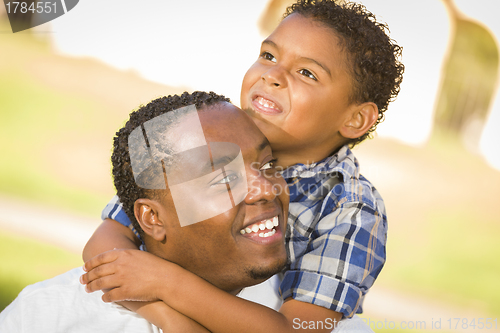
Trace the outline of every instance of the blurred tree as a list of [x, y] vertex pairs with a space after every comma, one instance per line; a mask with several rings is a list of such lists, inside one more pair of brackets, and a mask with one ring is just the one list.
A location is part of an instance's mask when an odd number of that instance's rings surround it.
[[459, 11], [452, 0], [442, 0], [445, 4], [450, 17], [452, 28], [452, 38], [448, 55], [444, 63], [442, 84], [437, 100], [435, 112], [435, 124], [434, 131], [446, 132], [458, 136], [468, 136], [468, 141], [478, 143], [495, 90], [498, 73], [499, 54], [497, 44], [491, 33], [481, 23], [472, 21]]
[[[273, 30], [277, 27], [280, 22], [287, 7], [296, 2], [295, 0], [269, 0], [267, 6], [261, 16], [258, 23], [259, 29], [261, 34], [266, 37], [271, 34]], [[343, 0], [337, 0], [338, 3], [342, 3], [346, 1]]]
[[269, 0], [267, 6], [259, 19], [258, 24], [259, 29], [261, 34], [266, 37], [277, 27], [280, 22], [282, 18], [286, 8], [290, 5], [296, 1], [290, 0]]
[[6, 18], [6, 13], [5, 2], [4, 5], [1, 5], [0, 6], [0, 19], [2, 19]]
[[[27, 10], [23, 13], [19, 3], [16, 7], [13, 2], [10, 7], [10, 12], [8, 12], [9, 21], [14, 32], [20, 31], [28, 29], [32, 27], [32, 22], [34, 14], [34, 10], [37, 6], [37, 0], [25, 0], [21, 2], [26, 3], [27, 7], [25, 8], [32, 8], [33, 10]], [[7, 12], [7, 8], [5, 5], [5, 9]], [[16, 10], [13, 9], [16, 8]]]

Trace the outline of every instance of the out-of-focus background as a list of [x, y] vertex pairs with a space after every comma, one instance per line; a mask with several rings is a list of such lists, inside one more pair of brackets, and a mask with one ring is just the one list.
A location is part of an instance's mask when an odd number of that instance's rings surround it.
[[[153, 1], [85, 0], [61, 17], [35, 28], [12, 34], [4, 5], [0, 8], [0, 310], [8, 305], [24, 286], [56, 275], [81, 264], [81, 248], [100, 221], [100, 211], [114, 194], [109, 163], [112, 138], [134, 108], [159, 96], [191, 90], [211, 90], [225, 94], [238, 104], [241, 80], [246, 70], [258, 57], [260, 43], [276, 26], [289, 0]], [[406, 71], [399, 98], [390, 107], [375, 139], [365, 142], [355, 149], [364, 173], [385, 197], [390, 226], [386, 265], [364, 304], [364, 317], [377, 332], [408, 328], [417, 331], [438, 330], [442, 332], [471, 331], [496, 331], [500, 314], [500, 212], [500, 106], [498, 76], [500, 21], [497, 16], [500, 4], [492, 0], [428, 0], [412, 1], [390, 0], [363, 0], [364, 5], [390, 26], [391, 37], [404, 47], [403, 55]]]

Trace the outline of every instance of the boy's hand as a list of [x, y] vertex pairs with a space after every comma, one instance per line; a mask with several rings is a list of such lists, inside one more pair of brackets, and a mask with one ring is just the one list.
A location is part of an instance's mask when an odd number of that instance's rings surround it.
[[87, 273], [83, 274], [79, 281], [83, 284], [86, 284], [86, 292], [93, 292], [97, 290], [102, 290], [105, 292], [102, 298], [104, 302], [131, 300], [138, 301], [151, 301], [160, 300], [156, 292], [161, 283], [165, 283], [164, 279], [166, 278], [168, 266], [173, 264], [149, 253], [143, 251], [124, 249], [105, 252], [96, 256], [85, 263], [84, 269]]

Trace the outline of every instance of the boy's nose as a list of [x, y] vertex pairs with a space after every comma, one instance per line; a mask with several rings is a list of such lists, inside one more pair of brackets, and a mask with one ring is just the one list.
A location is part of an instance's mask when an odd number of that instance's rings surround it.
[[245, 199], [245, 204], [254, 204], [260, 201], [266, 201], [270, 202], [274, 200], [277, 194], [277, 190], [274, 185], [275, 184], [264, 175], [259, 173], [253, 177], [248, 181], [248, 193]]
[[261, 77], [263, 81], [272, 86], [278, 88], [278, 87], [282, 88], [286, 87], [286, 81], [284, 72], [277, 66], [274, 66], [262, 74]]

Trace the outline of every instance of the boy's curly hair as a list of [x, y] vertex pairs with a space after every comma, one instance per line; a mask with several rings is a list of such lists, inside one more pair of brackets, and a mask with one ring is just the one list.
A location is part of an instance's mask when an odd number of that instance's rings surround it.
[[287, 8], [283, 18], [295, 13], [322, 23], [332, 28], [340, 38], [340, 43], [346, 52], [346, 56], [353, 81], [351, 100], [358, 103], [372, 102], [377, 105], [379, 112], [377, 122], [362, 136], [352, 140], [348, 143], [353, 146], [368, 138], [382, 120], [389, 103], [396, 98], [400, 90], [404, 65], [397, 59], [401, 57], [402, 49], [388, 35], [389, 30], [386, 24], [377, 22], [375, 16], [362, 5], [354, 3], [337, 3], [333, 0], [299, 0]]
[[143, 236], [143, 231], [137, 221], [134, 212], [134, 204], [137, 199], [142, 198], [158, 199], [158, 190], [150, 190], [139, 187], [135, 181], [130, 158], [128, 143], [129, 136], [132, 131], [143, 124], [147, 121], [165, 113], [187, 106], [194, 104], [199, 111], [201, 106], [207, 106], [222, 102], [230, 102], [229, 98], [210, 92], [196, 91], [192, 93], [185, 92], [181, 95], [170, 95], [167, 97], [162, 97], [154, 100], [131, 113], [129, 119], [123, 128], [118, 131], [113, 141], [113, 151], [111, 159], [112, 163], [112, 172], [116, 191], [125, 212], [131, 221], [135, 229]]

